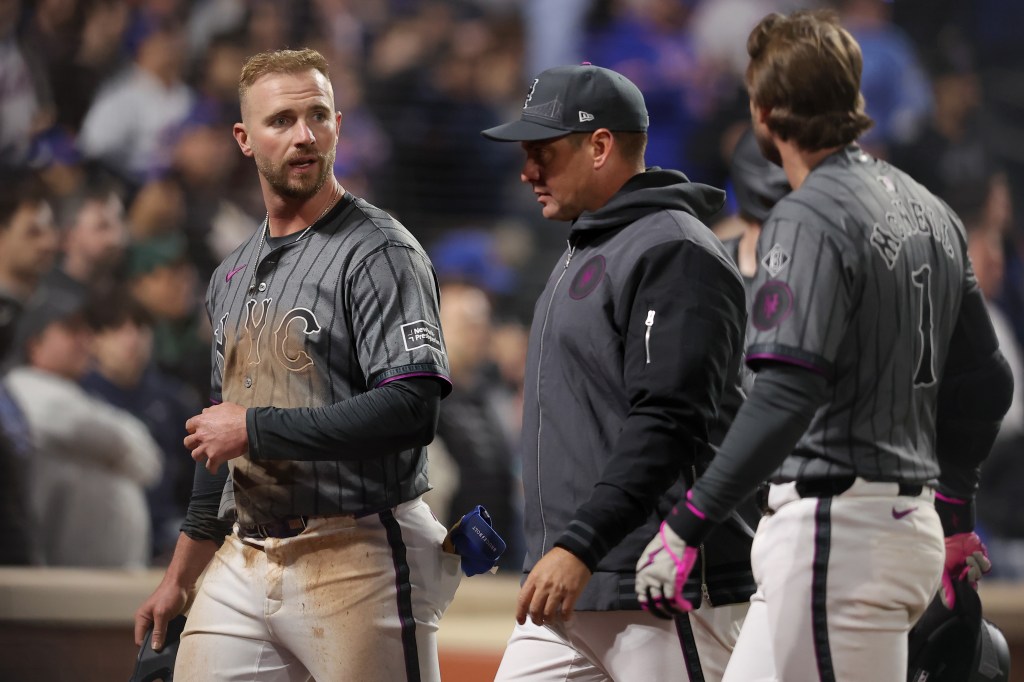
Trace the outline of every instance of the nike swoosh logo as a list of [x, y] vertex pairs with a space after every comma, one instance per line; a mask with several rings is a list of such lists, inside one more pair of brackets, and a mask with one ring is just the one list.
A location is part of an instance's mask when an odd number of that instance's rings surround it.
[[916, 511], [917, 507], [913, 507], [902, 511], [897, 511], [894, 506], [891, 513], [893, 518], [898, 520], [903, 518], [913, 512]]
[[226, 274], [225, 281], [229, 283], [233, 276], [245, 268], [248, 264], [243, 264], [231, 270]]

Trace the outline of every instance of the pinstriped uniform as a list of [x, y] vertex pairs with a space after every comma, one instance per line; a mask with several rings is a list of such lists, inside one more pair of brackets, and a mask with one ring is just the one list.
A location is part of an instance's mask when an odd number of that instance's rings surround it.
[[747, 361], [779, 360], [811, 368], [830, 379], [832, 395], [774, 477], [775, 481], [827, 478], [855, 475], [871, 480], [924, 483], [938, 476], [939, 468], [934, 452], [935, 415], [938, 381], [965, 290], [976, 285], [967, 257], [964, 230], [957, 216], [905, 173], [852, 147], [825, 160], [798, 190], [779, 202], [765, 225], [759, 241], [759, 270], [755, 281], [747, 350]]
[[[245, 456], [234, 459], [221, 501], [220, 515], [246, 525], [306, 517], [297, 536], [259, 539], [240, 533], [238, 524], [214, 557], [189, 615], [176, 663], [175, 678], [187, 682], [270, 680], [398, 680], [440, 682], [436, 637], [439, 619], [454, 596], [461, 574], [458, 556], [441, 551], [446, 531], [419, 496], [428, 489], [424, 447], [393, 453], [376, 452], [362, 459], [252, 461]], [[347, 193], [327, 215], [299, 234], [261, 244], [259, 232], [226, 259], [212, 277], [206, 301], [214, 330], [212, 398], [245, 406], [318, 407], [341, 402], [391, 381], [416, 375], [447, 379], [448, 367], [438, 321], [438, 287], [429, 259], [413, 237], [386, 213]]]
[[[439, 326], [436, 278], [426, 254], [408, 231], [384, 212], [347, 193], [330, 213], [295, 240], [275, 247], [265, 245], [258, 265], [253, 262], [259, 247], [259, 232], [223, 262], [211, 279], [206, 302], [214, 328], [212, 398], [247, 406], [314, 407], [332, 404], [406, 375], [427, 375], [447, 378], [448, 368]], [[357, 514], [378, 511], [412, 499], [428, 490], [424, 447], [366, 460], [300, 462], [296, 461], [251, 462], [248, 458], [235, 459], [219, 512], [225, 517], [234, 508], [241, 523], [259, 523], [300, 515]]]
[[946, 553], [930, 486], [941, 472], [935, 451], [937, 389], [963, 299], [977, 286], [967, 257], [964, 228], [949, 208], [903, 172], [851, 146], [821, 161], [798, 189], [777, 204], [763, 228], [758, 247], [760, 261], [748, 332], [747, 363], [779, 361], [806, 367], [827, 377], [830, 393], [799, 442], [773, 476], [767, 505], [773, 511], [760, 522], [750, 554], [758, 585], [724, 681], [779, 680], [902, 680], [907, 670], [907, 634], [937, 590]]

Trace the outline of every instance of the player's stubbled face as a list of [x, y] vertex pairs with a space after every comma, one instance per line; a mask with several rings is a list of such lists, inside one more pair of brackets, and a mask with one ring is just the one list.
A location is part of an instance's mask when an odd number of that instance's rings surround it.
[[313, 196], [322, 188], [333, 170], [341, 116], [334, 108], [333, 91], [329, 82], [319, 71], [312, 69], [304, 72], [269, 74], [258, 79], [251, 87], [246, 98], [248, 140], [259, 172], [277, 193], [290, 198], [303, 199]]
[[531, 186], [538, 202], [542, 205], [542, 214], [546, 219], [567, 221], [576, 219], [585, 209], [587, 188], [592, 163], [587, 154], [588, 143], [584, 140], [577, 146], [567, 136], [551, 140], [521, 142], [526, 158], [521, 174], [521, 180]]

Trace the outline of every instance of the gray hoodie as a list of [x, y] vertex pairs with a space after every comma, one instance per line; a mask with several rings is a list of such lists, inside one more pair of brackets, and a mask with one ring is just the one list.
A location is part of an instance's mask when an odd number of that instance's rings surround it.
[[[725, 203], [722, 190], [689, 182], [681, 172], [654, 168], [634, 177], [599, 210], [581, 215], [572, 225], [568, 250], [553, 271], [535, 309], [527, 362], [522, 448], [525, 495], [526, 573], [552, 546], [561, 546], [580, 557], [595, 574], [577, 603], [578, 610], [639, 609], [633, 590], [634, 570], [640, 552], [657, 531], [660, 521], [714, 454], [708, 436], [718, 417], [718, 404], [727, 381], [735, 376], [741, 355], [746, 316], [743, 282], [719, 241], [702, 222]], [[715, 604], [747, 601], [754, 587], [749, 568], [750, 531], [733, 522], [718, 529], [713, 540], [725, 540], [726, 551], [717, 551], [709, 542], [684, 594], [692, 600], [702, 592]]]

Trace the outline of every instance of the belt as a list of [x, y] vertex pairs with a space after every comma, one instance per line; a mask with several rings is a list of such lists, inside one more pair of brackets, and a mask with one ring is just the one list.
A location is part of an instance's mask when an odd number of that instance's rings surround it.
[[[849, 477], [803, 480], [795, 482], [796, 493], [802, 498], [813, 497], [833, 497], [841, 494], [850, 488], [855, 481], [855, 477]], [[915, 497], [920, 495], [925, 487], [921, 484], [912, 484], [899, 482], [898, 487], [898, 495], [903, 496]]]
[[275, 521], [261, 524], [239, 525], [239, 536], [245, 538], [289, 538], [300, 534], [307, 526], [309, 520], [314, 517], [304, 516], [298, 516], [279, 521]]

